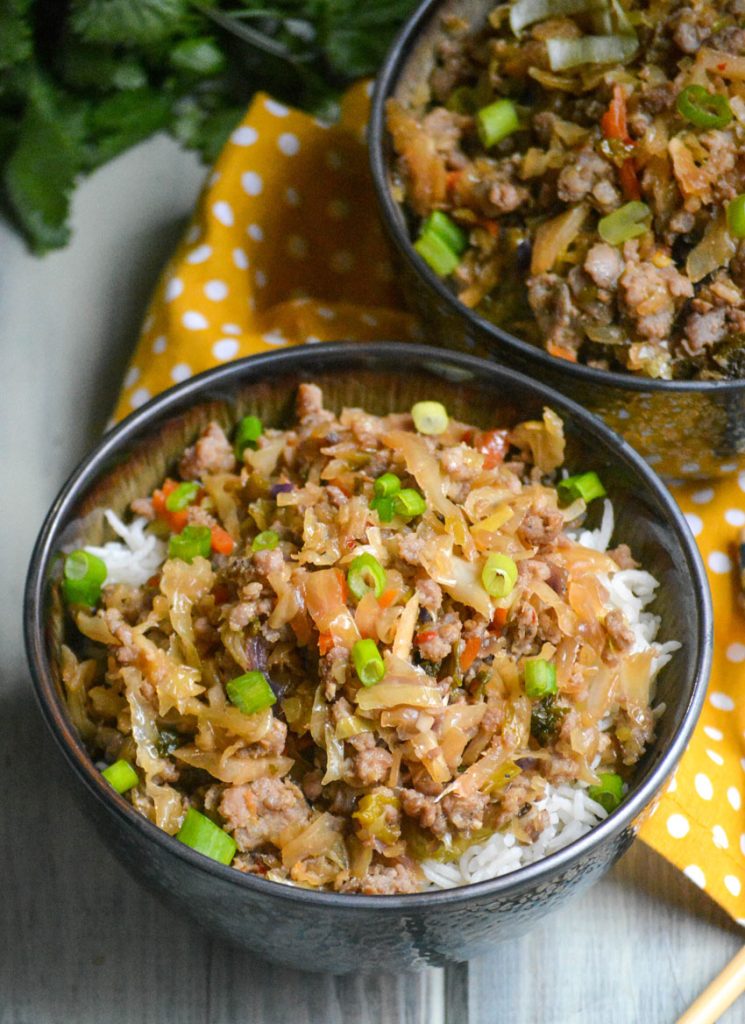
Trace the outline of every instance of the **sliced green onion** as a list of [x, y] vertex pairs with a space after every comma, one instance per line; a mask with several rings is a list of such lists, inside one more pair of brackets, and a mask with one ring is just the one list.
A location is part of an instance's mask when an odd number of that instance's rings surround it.
[[264, 673], [255, 669], [235, 678], [226, 684], [227, 695], [232, 704], [245, 714], [251, 715], [275, 704], [277, 699]]
[[371, 501], [369, 506], [371, 510], [377, 511], [380, 522], [389, 522], [394, 518], [395, 512], [394, 502], [395, 498], [393, 497], [376, 497]]
[[168, 496], [165, 501], [166, 509], [171, 512], [180, 511], [192, 504], [200, 489], [200, 485], [196, 482], [192, 481], [185, 481], [178, 485]]
[[420, 433], [428, 435], [439, 435], [446, 430], [449, 420], [446, 409], [440, 402], [432, 401], [419, 401], [412, 407], [411, 413], [416, 430]]
[[520, 123], [518, 113], [514, 103], [506, 98], [502, 98], [478, 111], [476, 115], [477, 130], [481, 141], [485, 148], [490, 148], [520, 128]]
[[601, 64], [623, 63], [634, 55], [638, 48], [638, 40], [635, 34], [619, 33], [610, 35], [586, 36], [575, 38], [554, 37], [546, 40], [550, 69], [555, 72], [561, 71], [585, 64]]
[[508, 596], [514, 588], [518, 575], [518, 569], [513, 559], [506, 555], [498, 553], [493, 553], [488, 556], [481, 573], [482, 584], [489, 595], [498, 598], [502, 598]]
[[369, 687], [380, 681], [385, 673], [384, 663], [376, 644], [372, 639], [362, 639], [354, 643], [352, 650], [352, 658], [356, 673], [360, 681], [364, 686]]
[[734, 199], [727, 207], [727, 218], [729, 233], [733, 238], [745, 238], [745, 194], [741, 194]]
[[254, 539], [251, 546], [253, 552], [265, 550], [275, 550], [279, 543], [279, 536], [275, 531], [267, 530], [259, 533]]
[[559, 482], [557, 488], [560, 498], [569, 503], [579, 498], [588, 503], [597, 498], [606, 496], [606, 491], [596, 472], [592, 471], [582, 474], [571, 476]]
[[430, 234], [422, 234], [413, 246], [417, 252], [438, 276], [445, 277], [452, 273], [459, 264], [459, 257], [440, 236], [430, 232]]
[[635, 200], [625, 204], [600, 220], [598, 224], [598, 232], [603, 240], [612, 245], [619, 245], [629, 240], [643, 235], [648, 229], [647, 219], [651, 212], [647, 204]]
[[102, 771], [102, 775], [118, 793], [123, 794], [138, 784], [139, 778], [137, 773], [131, 763], [123, 759], [120, 759]]
[[414, 489], [406, 488], [401, 490], [393, 496], [394, 509], [398, 514], [411, 517], [423, 514], [426, 510], [427, 506], [424, 497]]
[[237, 848], [235, 840], [227, 833], [208, 818], [193, 808], [189, 808], [176, 838], [185, 845], [222, 864], [229, 865], [232, 861]]
[[178, 558], [190, 564], [197, 555], [208, 559], [211, 551], [211, 532], [209, 527], [201, 525], [191, 525], [184, 528], [181, 533], [172, 535], [169, 540], [168, 558]]
[[386, 572], [380, 563], [372, 554], [365, 552], [354, 559], [350, 566], [347, 577], [348, 587], [353, 596], [359, 600], [372, 589], [376, 598], [380, 597], [385, 589], [386, 581]]
[[102, 585], [107, 577], [107, 568], [102, 559], [82, 549], [78, 549], [67, 555], [64, 564], [62, 588], [65, 600], [71, 604], [95, 605], [99, 599]]
[[446, 214], [436, 209], [423, 222], [420, 234], [425, 235], [432, 234], [439, 237], [456, 255], [461, 255], [468, 246], [468, 235]]
[[588, 796], [602, 805], [609, 814], [618, 807], [623, 798], [623, 780], [617, 773], [599, 773], [600, 784], [588, 787]]
[[246, 447], [257, 449], [257, 443], [263, 432], [263, 425], [261, 420], [257, 417], [252, 415], [248, 415], [241, 420], [237, 426], [234, 440], [236, 457], [240, 460]]
[[685, 118], [696, 126], [706, 129], [720, 129], [725, 127], [731, 122], [733, 115], [729, 102], [724, 95], [709, 92], [703, 85], [692, 84], [685, 87], [678, 95], [676, 105], [678, 112]]
[[398, 476], [389, 472], [383, 474], [375, 480], [373, 489], [376, 497], [389, 497], [401, 490], [401, 482]]
[[526, 693], [529, 698], [538, 700], [557, 692], [556, 669], [554, 664], [539, 657], [526, 660], [524, 667], [525, 689]]

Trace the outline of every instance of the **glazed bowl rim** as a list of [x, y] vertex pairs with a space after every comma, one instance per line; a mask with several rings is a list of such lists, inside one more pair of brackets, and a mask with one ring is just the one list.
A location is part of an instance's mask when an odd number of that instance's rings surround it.
[[462, 303], [448, 286], [417, 253], [405, 225], [401, 206], [393, 197], [389, 184], [386, 139], [385, 102], [393, 95], [401, 73], [422, 29], [436, 16], [437, 9], [453, 0], [423, 0], [419, 7], [410, 15], [393, 41], [375, 81], [367, 133], [370, 166], [374, 186], [385, 227], [395, 241], [398, 250], [416, 276], [423, 279], [452, 312], [483, 333], [490, 335], [506, 352], [515, 351], [524, 360], [534, 364], [536, 374], [544, 369], [554, 373], [564, 373], [569, 381], [589, 385], [617, 388], [631, 392], [698, 393], [737, 392], [745, 388], [745, 379], [713, 381], [699, 380], [663, 380], [609, 370], [604, 370], [558, 358], [490, 321]]
[[[68, 763], [94, 799], [169, 855], [187, 862], [190, 867], [264, 895], [315, 906], [394, 912], [468, 902], [482, 897], [499, 896], [533, 887], [572, 865], [607, 840], [626, 829], [650, 803], [680, 759], [695, 726], [704, 701], [712, 656], [712, 605], [704, 567], [688, 524], [669, 491], [643, 460], [624, 440], [571, 400], [509, 368], [476, 357], [419, 344], [392, 342], [336, 342], [294, 347], [244, 358], [199, 374], [159, 394], [110, 430], [73, 470], [47, 514], [32, 553], [24, 596], [24, 637], [35, 693], [43, 716]], [[635, 472], [669, 517], [665, 527], [676, 535], [683, 550], [694, 593], [699, 632], [695, 639], [695, 668], [688, 700], [678, 727], [655, 767], [619, 808], [578, 840], [550, 855], [498, 878], [445, 890], [382, 896], [336, 893], [301, 888], [256, 877], [216, 863], [190, 849], [146, 819], [105, 782], [75, 730], [53, 680], [45, 640], [45, 585], [49, 563], [58, 551], [61, 533], [71, 520], [76, 503], [101, 477], [112, 456], [134, 443], [140, 443], [147, 432], [162, 429], [165, 420], [223, 391], [226, 399], [239, 388], [295, 372], [314, 374], [343, 366], [348, 374], [356, 367], [399, 371], [390, 362], [395, 351], [395, 362], [404, 366], [430, 363], [509, 386], [526, 387], [561, 414], [603, 438], [615, 454], [616, 460]]]

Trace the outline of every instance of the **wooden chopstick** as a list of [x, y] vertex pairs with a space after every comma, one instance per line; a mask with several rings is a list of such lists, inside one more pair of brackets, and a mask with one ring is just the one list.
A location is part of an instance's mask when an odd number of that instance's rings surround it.
[[724, 1012], [745, 990], [745, 945], [739, 952], [679, 1019], [677, 1024], [715, 1024]]

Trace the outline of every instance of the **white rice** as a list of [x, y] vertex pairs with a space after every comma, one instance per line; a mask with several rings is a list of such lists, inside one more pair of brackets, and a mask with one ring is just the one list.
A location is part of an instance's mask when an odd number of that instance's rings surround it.
[[105, 510], [104, 515], [114, 532], [120, 537], [122, 541], [111, 541], [100, 547], [88, 546], [84, 549], [102, 559], [107, 569], [106, 584], [122, 583], [137, 586], [143, 584], [158, 571], [166, 557], [167, 545], [151, 533], [146, 532], [147, 520], [143, 517], [136, 518], [126, 526], [112, 510]]
[[[496, 878], [536, 861], [567, 846], [588, 832], [608, 815], [605, 809], [589, 797], [587, 782], [555, 784], [546, 783], [545, 797], [534, 804], [535, 808], [548, 810], [549, 823], [532, 844], [521, 843], [512, 833], [496, 833], [484, 842], [472, 845], [456, 861], [445, 863], [429, 860], [421, 863], [422, 870], [433, 888], [446, 889]], [[627, 568], [611, 575], [599, 574], [598, 578], [608, 590], [608, 609], [621, 611], [635, 636], [632, 654], [654, 648], [651, 670], [651, 682], [681, 645], [676, 640], [657, 645], [655, 640], [660, 624], [660, 617], [643, 610], [653, 599], [659, 583], [649, 572]], [[577, 531], [570, 534], [577, 543], [600, 552], [606, 551], [613, 535], [614, 519], [612, 504], [606, 499], [600, 526], [594, 530]], [[599, 723], [602, 730], [611, 725], [611, 715]]]

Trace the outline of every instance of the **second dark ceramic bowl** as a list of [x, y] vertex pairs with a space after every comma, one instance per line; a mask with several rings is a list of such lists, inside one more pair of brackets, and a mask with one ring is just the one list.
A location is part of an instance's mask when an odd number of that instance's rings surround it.
[[557, 389], [599, 416], [638, 450], [659, 473], [668, 478], [707, 478], [737, 470], [740, 454], [745, 452], [745, 380], [717, 382], [659, 381], [616, 372], [606, 372], [555, 357], [489, 321], [461, 303], [450, 285], [438, 277], [414, 250], [405, 211], [391, 193], [392, 148], [385, 124], [385, 103], [391, 96], [416, 107], [434, 64], [435, 45], [444, 34], [440, 21], [446, 13], [465, 17], [475, 28], [483, 24], [494, 3], [483, 0], [425, 0], [405, 25], [392, 46], [377, 79], [368, 133], [372, 174], [384, 225], [398, 256], [402, 272], [401, 281], [407, 299], [426, 325], [429, 340], [443, 345], [494, 357], [540, 382]]
[[[277, 962], [304, 969], [329, 971], [398, 970], [467, 959], [485, 951], [494, 942], [515, 937], [600, 877], [626, 848], [682, 754], [693, 729], [704, 697], [711, 656], [711, 607], [706, 579], [691, 532], [669, 493], [633, 450], [579, 407], [519, 375], [483, 360], [430, 348], [390, 342], [299, 347], [239, 361], [195, 377], [151, 401], [107, 435], [69, 479], [48, 514], [34, 552], [28, 576], [24, 619], [28, 654], [40, 708], [70, 770], [71, 783], [108, 846], [132, 873], [180, 912], [191, 916], [204, 928]], [[294, 391], [302, 380], [321, 384], [330, 409], [354, 404], [380, 414], [408, 408], [419, 399], [441, 400], [456, 417], [487, 427], [541, 416], [544, 405], [552, 406], [565, 422], [568, 468], [599, 471], [614, 504], [619, 525], [617, 534], [662, 584], [653, 609], [662, 617], [660, 639], [680, 639], [683, 646], [659, 677], [658, 698], [667, 705], [655, 740], [639, 766], [630, 795], [612, 815], [577, 842], [539, 862], [498, 879], [453, 890], [381, 897], [336, 894], [291, 887], [226, 868], [192, 851], [142, 817], [100, 777], [71, 721], [61, 691], [59, 659], [66, 628], [58, 594], [62, 545], [99, 544], [104, 538], [103, 508], [123, 514], [134, 497], [149, 493], [160, 483], [181, 452], [212, 418], [229, 428], [242, 416], [253, 412], [269, 425], [282, 426], [292, 417]]]

